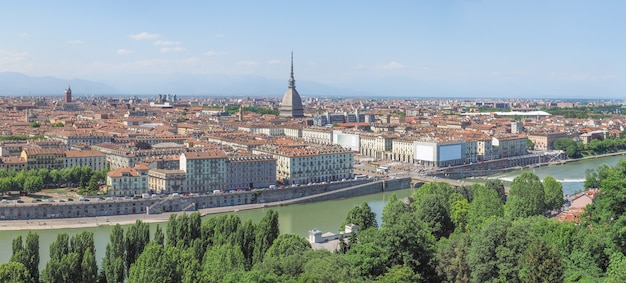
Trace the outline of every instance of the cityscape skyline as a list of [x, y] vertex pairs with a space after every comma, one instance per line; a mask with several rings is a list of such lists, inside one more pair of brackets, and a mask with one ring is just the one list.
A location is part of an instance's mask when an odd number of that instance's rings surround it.
[[289, 74], [289, 52], [294, 51], [295, 70], [303, 97], [328, 93], [379, 96], [446, 97], [497, 97], [624, 98], [626, 65], [618, 50], [623, 40], [618, 35], [624, 25], [619, 19], [621, 2], [605, 1], [600, 3], [527, 1], [523, 3], [506, 3], [491, 1], [414, 3], [403, 1], [388, 5], [382, 3], [330, 2], [316, 5], [279, 1], [268, 4], [254, 2], [230, 3], [193, 2], [187, 6], [166, 2], [123, 2], [93, 3], [23, 1], [8, 4], [0, 13], [0, 24], [13, 28], [0, 30], [0, 72], [18, 72], [33, 77], [55, 77], [69, 81], [79, 79], [104, 83], [127, 94], [171, 93], [201, 95], [221, 92], [228, 95], [240, 88], [243, 95], [258, 91], [260, 95], [282, 96]]

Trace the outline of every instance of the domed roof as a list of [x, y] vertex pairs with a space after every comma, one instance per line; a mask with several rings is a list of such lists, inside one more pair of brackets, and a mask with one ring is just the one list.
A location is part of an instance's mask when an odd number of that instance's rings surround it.
[[302, 103], [301, 98], [295, 87], [295, 81], [293, 71], [293, 53], [292, 51], [291, 60], [291, 75], [289, 81], [289, 85], [287, 90], [283, 96], [281, 103], [279, 108], [281, 117], [304, 117], [304, 111]]
[[293, 88], [289, 87], [286, 91], [282, 99], [281, 106], [290, 106], [293, 108], [302, 108], [302, 105], [301, 98], [295, 87]]

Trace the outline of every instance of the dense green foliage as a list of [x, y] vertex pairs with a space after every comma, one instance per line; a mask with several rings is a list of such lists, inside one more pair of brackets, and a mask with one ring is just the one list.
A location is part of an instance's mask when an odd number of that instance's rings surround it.
[[[280, 113], [280, 111], [267, 108], [263, 108], [244, 106], [243, 108], [244, 113], [245, 112], [251, 112], [259, 114], [270, 114], [278, 116]], [[239, 112], [239, 106], [226, 106], [226, 111], [231, 115]]]
[[[602, 191], [597, 193], [596, 202], [588, 207], [579, 224], [561, 222], [545, 217], [547, 211], [555, 209], [562, 199], [562, 188], [556, 180], [546, 178], [543, 183], [533, 173], [525, 173], [515, 179], [511, 185], [508, 203], [503, 203], [498, 182], [468, 187], [453, 187], [444, 183], [431, 183], [417, 190], [407, 203], [392, 195], [384, 209], [380, 227], [370, 219], [372, 210], [364, 204], [353, 209], [346, 215], [349, 221], [360, 222], [366, 228], [345, 238], [337, 251], [313, 250], [307, 240], [296, 234], [279, 234], [277, 212], [269, 209], [258, 224], [248, 221], [242, 222], [237, 215], [223, 215], [201, 221], [198, 213], [171, 216], [166, 229], [157, 228], [152, 240], [144, 223], [139, 221], [125, 230], [118, 226], [113, 229], [100, 272], [95, 264], [93, 234], [86, 232], [71, 237], [62, 233], [50, 247], [50, 259], [40, 276], [43, 282], [307, 282], [624, 282], [626, 278], [626, 160], [613, 167], [600, 167], [598, 172], [589, 172], [590, 183], [597, 183]], [[13, 241], [13, 255], [11, 262], [0, 265], [0, 281], [5, 282], [34, 282], [38, 260], [37, 237], [30, 233], [24, 245], [20, 236]]]
[[106, 172], [109, 170], [95, 171], [90, 166], [75, 166], [70, 168], [57, 169], [49, 170], [44, 168], [37, 170], [23, 170], [19, 171], [11, 170], [0, 170], [0, 192], [17, 191], [25, 191], [29, 193], [35, 193], [40, 191], [45, 188], [55, 188], [63, 184], [74, 184], [81, 189], [82, 193], [91, 193], [95, 194], [99, 187], [99, 183], [103, 183], [106, 178]]

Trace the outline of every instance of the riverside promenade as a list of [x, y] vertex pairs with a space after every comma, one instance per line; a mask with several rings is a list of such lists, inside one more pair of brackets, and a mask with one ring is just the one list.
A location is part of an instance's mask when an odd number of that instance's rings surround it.
[[[157, 214], [138, 214], [69, 218], [38, 219], [32, 220], [12, 220], [0, 221], [0, 230], [30, 230], [84, 228], [91, 227], [113, 226], [117, 224], [124, 225], [129, 225], [133, 224], [138, 220], [147, 223], [162, 223], [167, 222], [172, 214], [192, 213], [193, 212], [169, 212]], [[305, 203], [328, 200], [339, 198], [357, 196], [369, 194], [387, 190], [391, 191], [410, 187], [410, 178], [402, 178], [393, 180], [383, 180], [335, 190], [317, 194], [286, 200], [264, 203], [244, 204], [240, 205], [206, 208], [195, 210], [203, 216], [214, 214], [227, 213], [256, 209], [268, 208], [293, 204]]]

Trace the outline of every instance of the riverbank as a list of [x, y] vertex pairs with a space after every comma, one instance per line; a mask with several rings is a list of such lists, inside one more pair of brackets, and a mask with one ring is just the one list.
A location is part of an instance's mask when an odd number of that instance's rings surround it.
[[[189, 212], [177, 211], [179, 212], [168, 212], [156, 214], [136, 214], [103, 216], [72, 218], [63, 218], [28, 220], [6, 220], [0, 222], [0, 230], [34, 230], [55, 229], [88, 228], [107, 226], [113, 226], [117, 224], [124, 225], [129, 225], [134, 223], [138, 220], [148, 223], [160, 223], [167, 222], [171, 214], [191, 213]], [[322, 193], [284, 200], [265, 203], [245, 204], [240, 205], [216, 207], [199, 209], [193, 212], [198, 212], [203, 216], [214, 214], [226, 213], [296, 204], [329, 200], [335, 198], [342, 198], [358, 196], [385, 191], [392, 191], [410, 187], [410, 178], [403, 178], [399, 179], [378, 181], [326, 192]]]

